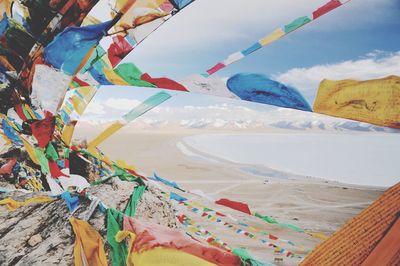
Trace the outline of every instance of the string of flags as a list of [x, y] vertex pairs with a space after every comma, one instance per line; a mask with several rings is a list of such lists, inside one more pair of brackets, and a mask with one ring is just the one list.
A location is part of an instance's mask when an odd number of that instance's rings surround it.
[[[212, 209], [206, 208], [201, 209], [192, 205], [188, 203], [188, 199], [185, 198], [178, 195], [180, 197], [172, 196], [171, 198], [171, 194], [176, 195], [178, 194], [172, 192], [168, 193], [164, 193], [167, 199], [171, 199], [176, 201], [180, 204], [185, 206], [187, 210], [199, 215], [212, 221], [222, 225], [233, 230], [238, 234], [241, 234], [252, 239], [257, 239], [256, 235], [253, 234], [245, 230], [241, 229], [234, 225], [223, 220], [221, 217], [225, 216], [224, 214], [217, 212], [218, 216], [213, 215], [208, 211], [213, 211]], [[260, 239], [261, 243], [274, 248], [277, 253], [285, 254], [288, 257], [293, 258], [302, 259], [302, 256], [296, 254], [291, 251], [287, 250], [276, 245], [265, 239]], [[264, 235], [267, 235], [269, 240], [278, 241], [285, 243], [298, 248], [302, 251], [304, 251], [303, 247], [297, 245], [291, 241], [282, 239], [274, 235], [270, 234], [264, 232]], [[184, 217], [178, 216], [180, 223], [184, 223]], [[247, 226], [246, 224], [240, 223], [239, 225], [243, 226]], [[254, 229], [259, 233], [261, 230]], [[253, 229], [253, 227], [249, 227], [249, 228]], [[195, 204], [198, 205], [202, 204]]]
[[187, 216], [183, 214], [177, 215], [178, 220], [183, 226], [187, 227], [189, 232], [194, 234], [199, 237], [202, 237], [207, 242], [211, 244], [217, 245], [222, 248], [228, 251], [231, 251], [232, 249], [228, 244], [217, 237], [212, 233], [204, 228], [193, 220]]
[[[299, 233], [304, 233], [316, 238], [323, 240], [328, 238], [325, 234], [318, 232], [314, 232], [300, 228], [296, 225], [285, 223], [280, 222], [270, 216], [262, 215], [258, 213], [252, 213], [248, 204], [227, 199], [221, 199], [214, 202], [214, 203], [228, 207], [241, 212], [261, 219], [270, 224], [272, 224], [295, 231]], [[197, 202], [192, 202], [192, 205], [196, 208], [202, 208], [204, 213], [213, 213], [218, 216], [225, 217], [229, 216], [219, 211], [214, 210]], [[169, 181], [164, 178], [157, 177], [159, 179], [152, 179], [152, 180], [161, 182], [170, 187], [179, 189], [181, 192], [187, 192], [178, 186], [175, 182]], [[181, 196], [173, 192], [169, 192], [169, 198], [178, 202], [188, 202], [188, 199]], [[247, 227], [252, 231], [266, 235], [269, 234], [263, 230], [258, 229], [248, 225], [246, 223], [240, 222], [239, 225]], [[292, 243], [291, 241], [288, 242]]]
[[[230, 223], [225, 221], [221, 218], [208, 213], [201, 210], [187, 203], [183, 202], [179, 202], [179, 204], [183, 205], [190, 211], [196, 214], [211, 221], [226, 227], [234, 231], [238, 234], [243, 235], [249, 238], [253, 239], [257, 239], [257, 236]], [[269, 234], [268, 236], [269, 240], [264, 239], [260, 239], [259, 241], [269, 247], [273, 247], [275, 250], [279, 250], [279, 253], [285, 254], [288, 257], [302, 259], [302, 256], [298, 255], [293, 252], [280, 247], [276, 245], [269, 241], [270, 240], [277, 241], [281, 241], [285, 243], [289, 244], [294, 247], [298, 247], [293, 242], [286, 240], [281, 239], [273, 235]], [[305, 248], [300, 248], [303, 250]]]
[[247, 56], [268, 45], [282, 38], [291, 33], [322, 16], [327, 14], [337, 8], [351, 1], [349, 0], [332, 0], [327, 3], [314, 11], [311, 16], [303, 16], [296, 19], [282, 27], [275, 30], [272, 33], [261, 39], [247, 48], [241, 51], [236, 52], [230, 55], [224, 60], [216, 64], [208, 70], [202, 75], [206, 77], [210, 76], [230, 65], [241, 60]]

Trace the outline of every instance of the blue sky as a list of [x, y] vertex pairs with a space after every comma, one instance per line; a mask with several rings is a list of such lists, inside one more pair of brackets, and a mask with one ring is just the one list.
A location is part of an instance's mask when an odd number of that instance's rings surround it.
[[[284, 83], [297, 87], [311, 103], [319, 82], [322, 78], [340, 79], [349, 78], [364, 79], [381, 77], [393, 74], [400, 75], [400, 0], [354, 0], [349, 3], [280, 40], [260, 50], [254, 54], [218, 73], [219, 77], [227, 77], [240, 72], [264, 73]], [[148, 38], [126, 58], [125, 62], [134, 62], [138, 67], [154, 76], [167, 76], [179, 80], [191, 74], [203, 72], [232, 53], [247, 47], [274, 30], [303, 15], [308, 15], [328, 0], [275, 0], [271, 1], [261, 0], [198, 0], [166, 23], [157, 31]], [[134, 104], [153, 94], [152, 90], [115, 87], [111, 89], [102, 88], [87, 111], [89, 116], [100, 115], [98, 109], [107, 110], [115, 108], [112, 113], [116, 116], [125, 112], [118, 104], [104, 104], [106, 100], [112, 98], [117, 103], [117, 99]], [[243, 106], [257, 110], [268, 110], [272, 107], [188, 93], [177, 96], [163, 104], [163, 107], [172, 107], [216, 105], [226, 103]], [[102, 116], [109, 112], [102, 112]]]
[[[248, 1], [244, 0], [198, 0], [175, 17], [150, 37], [135, 51], [126, 60], [133, 61], [145, 70], [158, 75], [168, 75], [175, 78], [204, 71], [229, 54], [243, 49], [271, 32], [278, 27], [282, 26], [301, 16], [310, 14], [314, 9], [327, 2], [327, 0], [275, 0], [271, 1], [257, 0]], [[352, 59], [356, 59], [376, 49], [393, 52], [399, 50], [400, 38], [399, 30], [400, 24], [400, 0], [354, 0], [332, 12], [260, 51], [219, 74], [228, 76], [240, 72], [260, 72], [272, 74], [286, 71], [291, 68], [298, 67], [308, 67], [318, 64], [332, 63]]]

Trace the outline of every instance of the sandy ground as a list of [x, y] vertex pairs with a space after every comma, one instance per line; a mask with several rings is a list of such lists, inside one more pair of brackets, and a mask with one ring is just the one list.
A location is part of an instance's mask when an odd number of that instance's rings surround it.
[[[329, 235], [339, 229], [346, 221], [360, 212], [381, 194], [384, 190], [378, 188], [360, 187], [302, 177], [286, 173], [281, 173], [288, 179], [274, 178], [266, 176], [262, 177], [242, 170], [250, 165], [244, 165], [206, 156], [199, 157], [187, 156], [192, 152], [198, 152], [183, 144], [182, 138], [189, 135], [209, 133], [202, 130], [191, 130], [175, 132], [143, 131], [136, 133], [129, 130], [122, 130], [101, 145], [101, 149], [113, 159], [125, 159], [127, 163], [135, 165], [139, 171], [151, 176], [154, 171], [161, 177], [175, 181], [185, 190], [201, 190], [206, 194], [207, 198], [174, 191], [190, 199], [191, 202], [199, 203], [234, 217], [237, 221], [225, 216], [221, 221], [232, 223], [236, 228], [247, 229], [237, 224], [242, 221], [258, 230], [266, 231], [283, 239], [289, 240], [295, 243], [296, 248], [282, 241], [270, 241], [277, 245], [301, 255], [305, 255], [307, 251], [313, 249], [321, 240], [302, 233], [268, 224], [260, 219], [214, 204], [206, 198], [214, 199], [227, 198], [248, 203], [252, 211], [271, 216], [283, 223], [290, 223], [307, 230], [322, 232]], [[212, 221], [186, 210], [182, 211], [233, 248], [240, 247], [247, 247], [252, 254], [264, 261], [285, 265], [297, 265], [300, 260], [285, 257], [279, 254], [274, 253], [274, 249], [260, 242], [261, 239], [268, 240], [266, 236], [251, 230], [247, 231], [256, 235], [256, 240], [237, 233], [232, 229]], [[93, 128], [90, 136], [101, 130]], [[258, 166], [263, 172], [271, 170], [264, 167]], [[88, 132], [85, 128], [85, 135], [88, 136]], [[216, 133], [224, 134], [223, 130]], [[181, 211], [183, 206], [177, 206]], [[298, 247], [303, 246], [304, 250]]]

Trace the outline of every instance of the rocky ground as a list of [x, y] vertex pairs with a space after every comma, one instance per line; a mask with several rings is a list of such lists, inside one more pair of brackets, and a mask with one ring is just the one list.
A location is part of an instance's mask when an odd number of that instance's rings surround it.
[[[73, 265], [73, 249], [75, 237], [68, 219], [70, 214], [64, 200], [59, 199], [46, 203], [37, 203], [24, 206], [12, 212], [8, 211], [5, 206], [0, 206], [0, 265]], [[173, 207], [163, 199], [159, 189], [150, 186], [144, 194], [142, 199], [138, 204], [136, 217], [142, 220], [149, 221], [171, 227], [177, 227]], [[112, 181], [89, 189], [90, 194], [97, 197], [108, 207], [123, 211], [136, 185], [137, 184], [121, 181], [115, 177]], [[106, 239], [106, 216], [97, 209], [88, 221], [101, 235], [105, 244], [105, 249], [108, 256], [109, 248]], [[37, 195], [48, 195], [44, 193], [25, 193], [18, 191], [6, 193], [0, 193], [0, 199], [10, 197], [18, 201], [23, 201]], [[91, 201], [81, 200], [79, 207], [73, 215], [75, 218], [84, 219]]]

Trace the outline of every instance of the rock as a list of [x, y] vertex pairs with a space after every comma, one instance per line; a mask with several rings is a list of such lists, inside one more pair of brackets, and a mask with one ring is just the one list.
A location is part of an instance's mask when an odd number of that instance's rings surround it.
[[42, 242], [42, 238], [40, 234], [35, 234], [37, 235], [33, 235], [28, 241], [28, 244], [32, 247], [36, 246], [38, 243]]
[[[75, 237], [68, 219], [70, 215], [64, 200], [58, 199], [52, 202], [26, 205], [12, 212], [7, 211], [6, 206], [0, 206], [0, 265], [73, 265], [73, 248]], [[158, 188], [148, 187], [143, 196], [142, 200], [138, 202], [136, 218], [144, 221], [148, 221], [171, 227], [177, 227], [173, 207], [166, 201]], [[107, 183], [89, 188], [89, 193], [99, 198], [107, 207], [111, 207], [123, 212], [137, 183], [124, 182], [116, 178]], [[106, 216], [97, 209], [88, 221], [102, 236], [108, 259], [109, 246], [106, 239]], [[45, 193], [24, 193], [16, 191], [7, 193], [0, 193], [0, 200], [9, 197], [20, 202], [38, 195], [49, 195]], [[72, 215], [79, 219], [83, 219], [90, 204], [90, 200], [80, 199], [80, 208]]]

